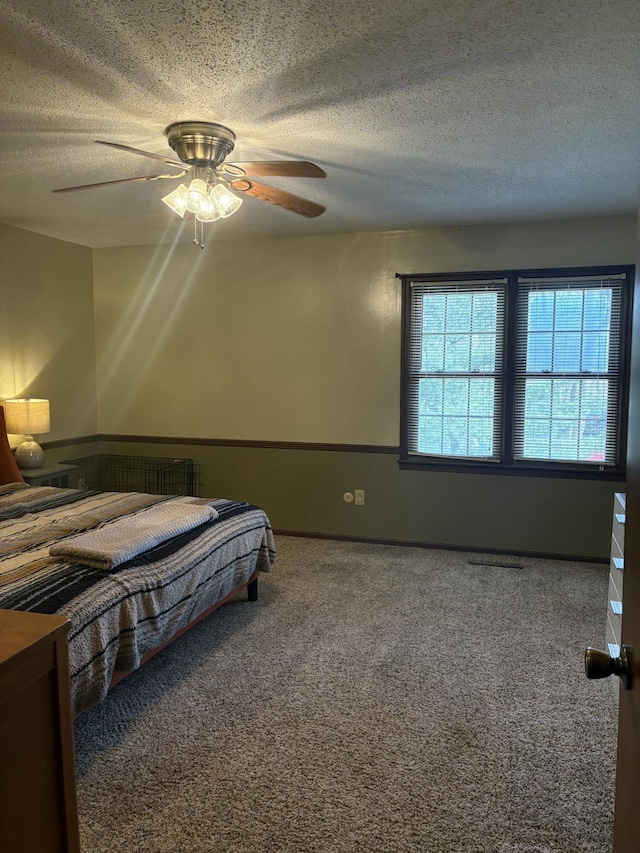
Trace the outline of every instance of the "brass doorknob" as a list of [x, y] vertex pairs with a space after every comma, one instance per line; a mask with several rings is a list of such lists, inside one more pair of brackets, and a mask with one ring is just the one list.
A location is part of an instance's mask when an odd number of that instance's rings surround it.
[[605, 652], [590, 647], [585, 650], [585, 672], [588, 679], [599, 679], [615, 674], [621, 678], [624, 689], [631, 689], [631, 663], [630, 648], [622, 644], [620, 652], [620, 657], [614, 658]]

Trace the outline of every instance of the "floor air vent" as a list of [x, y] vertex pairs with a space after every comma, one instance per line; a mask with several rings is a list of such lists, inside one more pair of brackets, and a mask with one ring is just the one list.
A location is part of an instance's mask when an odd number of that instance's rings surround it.
[[525, 568], [521, 565], [510, 563], [494, 561], [468, 561], [468, 564], [473, 566], [494, 567], [512, 569], [522, 569]]

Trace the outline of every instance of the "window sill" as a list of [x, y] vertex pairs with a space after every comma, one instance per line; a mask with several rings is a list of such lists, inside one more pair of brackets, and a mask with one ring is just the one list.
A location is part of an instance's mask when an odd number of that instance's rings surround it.
[[577, 479], [624, 482], [626, 478], [625, 472], [617, 469], [596, 470], [592, 468], [550, 465], [546, 466], [516, 465], [502, 465], [498, 463], [486, 462], [452, 461], [454, 460], [439, 461], [410, 457], [401, 457], [398, 461], [399, 469], [404, 470], [418, 470], [429, 472], [476, 474], [484, 474], [506, 476], [541, 477], [563, 479]]

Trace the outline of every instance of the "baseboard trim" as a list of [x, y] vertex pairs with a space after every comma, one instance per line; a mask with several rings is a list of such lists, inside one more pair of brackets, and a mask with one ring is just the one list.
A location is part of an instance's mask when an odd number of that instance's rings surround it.
[[609, 564], [609, 558], [600, 558], [596, 557], [548, 552], [542, 552], [511, 550], [437, 543], [428, 543], [417, 541], [370, 537], [363, 537], [340, 534], [331, 534], [280, 529], [274, 528], [275, 535], [362, 543], [404, 547], [413, 547], [434, 550], [458, 551], [469, 553], [490, 554], [517, 557], [525, 557], [541, 559], [549, 559], [576, 562], [587, 562], [605, 565]]

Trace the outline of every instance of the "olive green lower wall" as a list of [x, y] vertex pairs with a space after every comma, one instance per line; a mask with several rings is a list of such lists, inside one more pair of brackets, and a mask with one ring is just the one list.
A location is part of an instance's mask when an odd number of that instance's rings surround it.
[[[613, 493], [624, 489], [622, 483], [492, 475], [477, 475], [399, 470], [395, 453], [384, 453], [234, 446], [173, 444], [115, 441], [99, 441], [97, 452], [193, 459], [201, 466], [203, 496], [246, 500], [264, 508], [277, 531], [516, 553], [520, 552], [592, 559], [608, 559], [610, 546]], [[365, 489], [365, 507], [343, 502], [343, 493], [357, 489]], [[73, 450], [76, 456], [95, 452], [86, 445]], [[73, 458], [70, 451], [61, 458]]]

